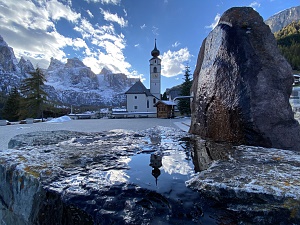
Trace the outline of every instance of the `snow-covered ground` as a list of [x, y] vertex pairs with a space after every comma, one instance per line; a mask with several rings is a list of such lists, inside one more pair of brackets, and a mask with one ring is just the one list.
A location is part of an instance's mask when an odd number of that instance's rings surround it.
[[61, 116], [63, 117], [54, 118], [46, 122], [48, 123], [52, 123], [65, 122], [73, 120], [68, 116]]

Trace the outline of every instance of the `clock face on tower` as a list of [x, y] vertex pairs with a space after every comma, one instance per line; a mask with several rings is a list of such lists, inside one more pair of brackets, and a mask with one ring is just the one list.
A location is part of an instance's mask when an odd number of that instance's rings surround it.
[[153, 74], [153, 78], [158, 78], [158, 74]]

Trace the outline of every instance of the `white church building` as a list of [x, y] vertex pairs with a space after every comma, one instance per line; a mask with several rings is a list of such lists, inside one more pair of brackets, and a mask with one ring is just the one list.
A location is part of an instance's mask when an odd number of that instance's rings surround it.
[[154, 48], [151, 52], [152, 58], [149, 60], [150, 64], [150, 89], [146, 88], [141, 81], [137, 81], [126, 93], [126, 101], [127, 113], [140, 114], [145, 114], [150, 117], [156, 117], [157, 113], [157, 109], [156, 109], [155, 105], [161, 98], [161, 59], [157, 57], [160, 55], [160, 51], [156, 48], [156, 39]]

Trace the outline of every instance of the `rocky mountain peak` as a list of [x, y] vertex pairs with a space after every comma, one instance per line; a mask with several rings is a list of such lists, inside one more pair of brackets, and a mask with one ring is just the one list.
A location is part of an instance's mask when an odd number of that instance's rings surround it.
[[[108, 106], [115, 105], [119, 106], [125, 103], [126, 97], [124, 93], [136, 82], [133, 78], [129, 78], [124, 74], [114, 74], [105, 67], [102, 71], [102, 75], [98, 76], [78, 58], [68, 59], [66, 64], [52, 57], [48, 69], [43, 70], [47, 80], [45, 87], [45, 90], [48, 94], [50, 99], [66, 105], [87, 105]], [[19, 87], [23, 79], [29, 76], [28, 72], [35, 70], [31, 62], [23, 57], [18, 62], [11, 47], [9, 46], [0, 35], [0, 91], [7, 93], [14, 87]]]
[[104, 75], [112, 74], [112, 71], [111, 71], [105, 67], [104, 66], [99, 74]]
[[0, 46], [8, 46], [6, 42], [4, 40], [2, 36], [0, 34]]
[[70, 68], [86, 67], [88, 68], [81, 60], [75, 57], [71, 59], [67, 59], [67, 64], [66, 62], [65, 67]]
[[51, 56], [50, 63], [48, 69], [48, 71], [51, 71], [56, 69], [63, 68], [64, 66], [64, 64], [60, 61], [52, 57]]
[[274, 33], [280, 30], [284, 27], [293, 22], [298, 21], [300, 20], [300, 6], [296, 6], [289, 9], [287, 9], [276, 14], [272, 16], [264, 22], [270, 27], [270, 28], [273, 33]]
[[25, 64], [26, 62], [25, 58], [22, 56], [20, 59], [18, 64]]
[[1, 36], [0, 37], [0, 69], [7, 72], [15, 72], [20, 73], [20, 70], [17, 65], [18, 63], [13, 51], [13, 49], [7, 45], [7, 44]]
[[19, 61], [18, 65], [21, 70], [22, 73], [28, 73], [34, 70], [34, 68], [30, 60], [25, 60], [24, 57], [21, 57]]

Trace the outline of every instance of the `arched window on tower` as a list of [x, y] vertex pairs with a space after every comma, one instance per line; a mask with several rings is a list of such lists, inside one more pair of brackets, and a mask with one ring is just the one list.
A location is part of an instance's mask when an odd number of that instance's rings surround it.
[[153, 70], [154, 73], [157, 73], [157, 67], [154, 67]]
[[153, 104], [157, 103], [156, 102], [156, 99], [154, 97], [153, 99]]

